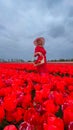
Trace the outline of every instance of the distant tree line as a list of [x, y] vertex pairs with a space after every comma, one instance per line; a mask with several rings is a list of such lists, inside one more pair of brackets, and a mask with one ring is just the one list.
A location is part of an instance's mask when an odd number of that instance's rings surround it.
[[[0, 62], [33, 62], [30, 60], [26, 61], [23, 59], [4, 59], [0, 58]], [[49, 62], [61, 62], [68, 61], [72, 62], [73, 61], [73, 57], [72, 59], [58, 59], [46, 60]]]
[[49, 60], [47, 61], [56, 62], [61, 62], [68, 61], [72, 62], [73, 61], [73, 57], [72, 59], [59, 59], [55, 60], [57, 59]]
[[25, 62], [25, 60], [21, 59], [4, 59], [0, 58], [0, 62]]

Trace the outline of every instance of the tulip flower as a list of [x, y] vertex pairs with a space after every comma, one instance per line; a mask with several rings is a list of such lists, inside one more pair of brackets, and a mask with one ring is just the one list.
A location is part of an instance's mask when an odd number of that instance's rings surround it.
[[16, 125], [8, 125], [2, 130], [16, 130], [18, 129], [14, 126]]

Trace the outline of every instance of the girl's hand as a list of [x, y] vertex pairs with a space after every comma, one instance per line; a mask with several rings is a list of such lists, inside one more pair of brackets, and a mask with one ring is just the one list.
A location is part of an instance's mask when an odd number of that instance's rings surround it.
[[33, 55], [36, 57], [38, 55], [42, 56], [42, 53], [41, 52], [37, 52]]

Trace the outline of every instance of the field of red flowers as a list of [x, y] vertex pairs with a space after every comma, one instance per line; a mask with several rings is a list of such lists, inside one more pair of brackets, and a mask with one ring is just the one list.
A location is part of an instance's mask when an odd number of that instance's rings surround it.
[[33, 65], [32, 63], [0, 63], [0, 130], [73, 130], [73, 64], [57, 63], [48, 63], [48, 73], [41, 76], [39, 74], [36, 69]]

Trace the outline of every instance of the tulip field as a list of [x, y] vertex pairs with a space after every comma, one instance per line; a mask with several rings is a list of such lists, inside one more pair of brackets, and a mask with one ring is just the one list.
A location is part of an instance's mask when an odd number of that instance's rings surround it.
[[73, 63], [47, 63], [47, 67], [48, 69], [47, 73], [44, 73], [41, 75], [38, 73], [36, 67], [32, 64], [34, 63], [0, 63], [0, 130], [73, 130]]

